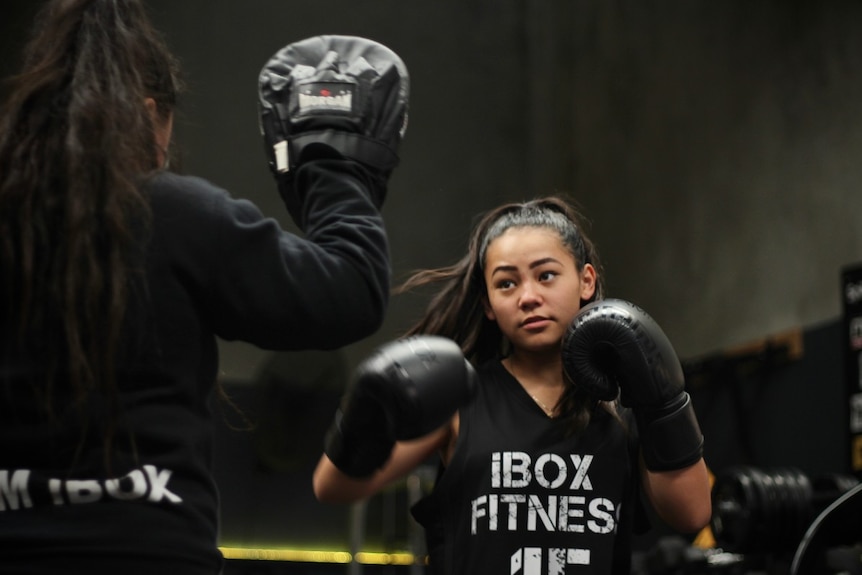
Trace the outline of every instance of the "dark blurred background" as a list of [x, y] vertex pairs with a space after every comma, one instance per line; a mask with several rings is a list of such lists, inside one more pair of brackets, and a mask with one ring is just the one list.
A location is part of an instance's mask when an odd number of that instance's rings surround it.
[[[856, 310], [845, 299], [862, 258], [862, 121], [862, 4], [851, 0], [673, 1], [635, 0], [337, 0], [306, 2], [283, 0], [148, 0], [154, 19], [183, 63], [188, 89], [175, 125], [182, 170], [207, 178], [292, 228], [267, 169], [257, 122], [257, 75], [266, 60], [287, 43], [317, 34], [356, 34], [383, 42], [402, 56], [411, 74], [410, 123], [385, 210], [396, 282], [414, 269], [452, 263], [463, 253], [470, 224], [479, 213], [501, 203], [551, 193], [570, 193], [581, 205], [604, 260], [610, 295], [639, 303], [660, 323], [680, 354], [705, 435], [708, 465], [718, 476], [740, 465], [797, 470], [807, 476], [857, 474], [862, 469], [861, 416], [851, 417], [850, 405], [859, 405], [859, 342], [852, 338]], [[247, 548], [356, 548], [358, 534], [380, 549], [413, 549], [407, 485], [358, 509], [317, 505], [310, 493], [310, 472], [320, 451], [322, 435], [352, 367], [376, 345], [400, 335], [424, 305], [422, 296], [395, 296], [385, 326], [372, 338], [336, 352], [270, 354], [239, 343], [221, 342], [223, 383], [257, 429], [243, 432], [241, 418], [228, 409], [219, 434], [225, 546]], [[21, 40], [40, 1], [4, 0], [0, 6], [0, 73], [6, 77], [18, 64]]]

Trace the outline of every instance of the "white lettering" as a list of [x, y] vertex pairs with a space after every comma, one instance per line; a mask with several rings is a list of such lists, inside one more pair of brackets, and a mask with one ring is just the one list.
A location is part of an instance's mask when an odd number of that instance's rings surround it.
[[530, 547], [517, 550], [511, 557], [510, 562], [510, 575], [514, 575], [520, 572], [526, 575], [541, 575], [542, 549], [535, 547]]
[[166, 496], [171, 503], [178, 503], [183, 502], [181, 498], [167, 489], [166, 487], [172, 473], [172, 471], [166, 469], [159, 472], [156, 467], [151, 465], [144, 465], [144, 469], [150, 481], [151, 486], [150, 489], [149, 501], [158, 502]]
[[[112, 498], [123, 500], [130, 500], [139, 499], [145, 496], [147, 491], [147, 481], [140, 469], [135, 469], [122, 478], [108, 479], [105, 483], [105, 490]], [[128, 489], [123, 489], [124, 482], [128, 485]]]
[[477, 523], [479, 518], [487, 516], [485, 506], [487, 499], [484, 495], [472, 501], [472, 508], [471, 533], [475, 535], [477, 533], [478, 529]]
[[103, 491], [97, 480], [68, 480], [65, 482], [66, 492], [70, 503], [75, 504], [91, 503], [101, 499]]
[[561, 498], [559, 512], [558, 524], [561, 531], [584, 533], [584, 526], [580, 523], [569, 523], [569, 517], [583, 518], [583, 510], [576, 506], [584, 504], [585, 498], [581, 496], [566, 496]]
[[548, 497], [548, 510], [545, 509], [537, 495], [530, 495], [529, 500], [527, 526], [528, 531], [536, 531], [536, 518], [541, 519], [546, 531], [552, 531], [556, 530], [557, 507], [557, 496], [553, 495]]
[[589, 490], [593, 489], [589, 478], [587, 475], [587, 471], [592, 461], [593, 457], [592, 455], [585, 455], [582, 459], [580, 455], [571, 454], [571, 460], [577, 470], [569, 489], [576, 490], [580, 489]]
[[499, 497], [495, 494], [488, 495], [489, 519], [489, 525], [488, 527], [490, 531], [497, 531], [498, 527], [499, 507]]
[[33, 507], [31, 492], [35, 490], [42, 494], [41, 502], [48, 495], [54, 506], [61, 506], [67, 504], [84, 504], [97, 502], [108, 498], [126, 501], [144, 499], [156, 503], [164, 501], [177, 504], [183, 501], [181, 497], [168, 488], [173, 471], [166, 469], [160, 470], [151, 465], [145, 465], [141, 468], [132, 470], [124, 476], [118, 478], [100, 479], [69, 479], [51, 478], [34, 480], [29, 469], [0, 470], [0, 512], [10, 510]]
[[[471, 534], [477, 534], [480, 529], [514, 531], [519, 530], [519, 517], [522, 517], [520, 527], [530, 531], [565, 532], [583, 533], [587, 530], [593, 533], [603, 534], [612, 532], [616, 527], [614, 502], [605, 498], [586, 499], [582, 496], [570, 496], [548, 495], [544, 498], [536, 494], [509, 493], [482, 495], [471, 501]], [[504, 521], [499, 520], [500, 513], [503, 513]]]
[[509, 531], [513, 531], [517, 530], [518, 504], [526, 502], [526, 496], [523, 494], [509, 494], [500, 496], [500, 503], [507, 504], [507, 512], [508, 518], [507, 527]]
[[[535, 476], [536, 480], [539, 485], [548, 489], [554, 489], [565, 483], [567, 471], [565, 460], [558, 455], [545, 453], [537, 459], [535, 467]], [[556, 473], [554, 478], [551, 482], [546, 478], [545, 467], [550, 462], [556, 466]]]
[[567, 562], [568, 550], [563, 548], [550, 548], [548, 554], [548, 575], [564, 575], [565, 571], [565, 567]]
[[580, 549], [576, 548], [574, 549], [567, 549], [567, 564], [572, 565], [590, 565], [590, 549]]
[[503, 452], [503, 488], [520, 488], [528, 486], [532, 479], [532, 474], [529, 468], [531, 460], [528, 454], [521, 452]]
[[588, 472], [594, 456], [587, 455], [570, 454], [571, 468], [562, 456], [551, 453], [542, 454], [533, 462], [529, 454], [522, 452], [494, 452], [491, 457], [491, 488], [524, 488], [531, 484], [534, 478], [537, 485], [547, 489], [556, 489], [562, 485], [571, 477], [570, 490], [593, 490]]
[[[590, 549], [570, 548], [549, 548], [548, 552], [547, 575], [564, 575], [566, 565], [590, 565], [591, 559]], [[542, 575], [542, 568], [543, 548], [528, 547], [516, 550], [510, 557], [510, 575], [515, 575], [521, 573], [525, 575]]]
[[590, 501], [588, 509], [590, 516], [600, 521], [590, 520], [586, 523], [591, 532], [602, 534], [610, 533], [615, 527], [615, 519], [612, 512], [614, 508], [613, 503], [605, 498], [598, 498]]
[[10, 510], [17, 510], [21, 504], [26, 508], [32, 507], [32, 501], [28, 489], [28, 484], [30, 471], [18, 469], [13, 472], [10, 480], [8, 470], [0, 470], [0, 511], [5, 511], [7, 503]]

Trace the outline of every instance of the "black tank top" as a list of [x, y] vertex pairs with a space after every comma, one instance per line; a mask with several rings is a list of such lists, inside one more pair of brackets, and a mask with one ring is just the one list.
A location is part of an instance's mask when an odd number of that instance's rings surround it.
[[474, 575], [629, 574], [631, 559], [631, 534], [638, 497], [635, 440], [620, 421], [598, 408], [584, 432], [574, 436], [566, 434], [565, 421], [549, 418], [497, 359], [479, 368], [480, 384], [475, 399], [460, 411], [460, 429], [455, 451], [448, 468], [442, 469], [432, 493], [414, 505], [413, 515], [425, 529], [431, 574]]

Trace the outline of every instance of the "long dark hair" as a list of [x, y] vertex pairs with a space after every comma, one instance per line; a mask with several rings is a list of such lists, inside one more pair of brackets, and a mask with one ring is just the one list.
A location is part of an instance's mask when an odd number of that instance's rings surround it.
[[[506, 203], [482, 215], [474, 227], [470, 236], [466, 255], [453, 265], [435, 269], [421, 270], [410, 275], [395, 291], [402, 293], [432, 284], [440, 287], [432, 297], [422, 317], [408, 329], [407, 335], [423, 333], [449, 337], [458, 343], [467, 357], [477, 364], [505, 355], [507, 343], [496, 322], [486, 318], [484, 304], [487, 300], [487, 288], [484, 276], [485, 253], [489, 244], [507, 230], [514, 227], [540, 227], [555, 231], [574, 258], [579, 272], [588, 263], [596, 269], [596, 288], [589, 302], [604, 298], [603, 268], [596, 247], [585, 231], [585, 220], [573, 202], [562, 196], [549, 196], [524, 202]], [[571, 421], [571, 427], [575, 431], [582, 428], [588, 421], [593, 402], [568, 381], [560, 403], [561, 410]], [[581, 301], [582, 306], [589, 301]]]
[[132, 277], [141, 270], [142, 234], [150, 219], [149, 204], [140, 189], [141, 179], [160, 168], [152, 118], [145, 105], [145, 98], [153, 98], [160, 121], [171, 116], [180, 87], [176, 62], [138, 0], [51, 0], [41, 8], [25, 50], [21, 71], [9, 79], [8, 95], [0, 116], [0, 285], [0, 323], [8, 348], [2, 351], [19, 357], [40, 358], [44, 369], [36, 393], [50, 415], [55, 385], [69, 386], [62, 392], [80, 404], [92, 391], [116, 400], [115, 357], [129, 302]]

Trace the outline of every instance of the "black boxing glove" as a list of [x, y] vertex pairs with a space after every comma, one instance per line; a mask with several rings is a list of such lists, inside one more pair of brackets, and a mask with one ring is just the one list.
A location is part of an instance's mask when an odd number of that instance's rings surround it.
[[456, 343], [444, 337], [432, 336], [414, 336], [385, 344], [358, 366], [353, 383], [345, 396], [325, 439], [324, 452], [338, 469], [354, 478], [369, 477], [387, 461], [396, 441], [416, 439], [439, 428], [473, 395], [476, 384], [476, 373]]
[[596, 399], [608, 401], [619, 397], [622, 404], [632, 409], [637, 422], [644, 461], [648, 469], [658, 471], [681, 469], [697, 462], [703, 455], [703, 438], [685, 384], [682, 368], [675, 351], [660, 327], [643, 310], [631, 303], [616, 298], [589, 303], [580, 310], [567, 329], [562, 345], [563, 368], [567, 376], [580, 388]]
[[279, 191], [291, 215], [300, 227], [304, 226], [302, 190], [295, 189], [293, 177], [295, 171], [303, 162], [318, 158], [350, 158], [366, 166], [373, 181], [372, 198], [379, 209], [385, 199], [388, 178], [399, 162], [398, 149], [407, 127], [409, 88], [408, 72], [400, 57], [382, 44], [361, 37], [328, 35], [309, 38], [289, 45], [275, 53], [262, 69], [259, 76], [259, 112], [260, 126], [270, 167], [277, 180]]

